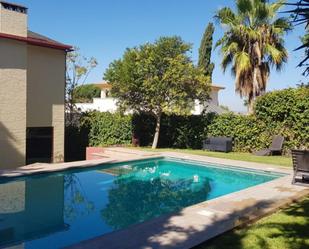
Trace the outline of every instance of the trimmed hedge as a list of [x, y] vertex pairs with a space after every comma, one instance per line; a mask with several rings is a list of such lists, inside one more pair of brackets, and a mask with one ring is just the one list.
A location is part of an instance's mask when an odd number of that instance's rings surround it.
[[235, 143], [234, 150], [248, 152], [268, 147], [270, 145], [273, 135], [281, 135], [285, 137], [284, 150], [287, 153], [290, 149], [297, 148], [309, 148], [309, 89], [304, 87], [294, 89], [292, 88], [268, 93], [258, 98], [255, 104], [255, 111], [254, 115], [248, 116], [242, 116], [231, 113], [217, 116], [209, 127], [209, 134], [216, 136], [230, 136], [234, 137]]
[[113, 114], [108, 112], [100, 113], [102, 112], [90, 112], [87, 117], [84, 121], [85, 124], [90, 125], [89, 142], [89, 146], [98, 146], [121, 145], [127, 145], [131, 144], [132, 138], [132, 115], [122, 115], [118, 113]]
[[[184, 148], [201, 149], [203, 139], [210, 135], [217, 136], [230, 136], [235, 138], [234, 151], [249, 152], [268, 147], [270, 145], [273, 135], [283, 135], [285, 138], [284, 149], [287, 153], [290, 149], [297, 148], [309, 147], [309, 89], [302, 86], [301, 88], [280, 90], [268, 93], [258, 98], [255, 105], [255, 113], [249, 116], [239, 115], [233, 113], [229, 113], [221, 115], [209, 114], [197, 116], [193, 115], [189, 116], [163, 115], [161, 123], [161, 128], [158, 147], [165, 148]], [[113, 114], [109, 113], [91, 112], [83, 116], [81, 123], [83, 133], [89, 128], [89, 145], [94, 146], [129, 145], [132, 141], [132, 137], [136, 138], [141, 146], [151, 146], [155, 128], [155, 119], [151, 116], [143, 114], [139, 115], [122, 115], [118, 113]]]
[[[163, 115], [161, 122], [161, 127], [159, 140], [158, 147], [163, 148], [183, 148], [202, 149], [202, 142], [205, 137], [209, 125], [212, 121], [215, 115], [213, 114], [208, 114], [199, 116], [195, 115], [184, 116], [170, 115]], [[134, 135], [139, 141], [141, 146], [150, 146], [152, 143], [155, 127], [155, 119], [151, 116], [143, 114], [141, 115], [133, 115], [133, 127]]]
[[[112, 114], [107, 112], [103, 113], [97, 112], [90, 112], [82, 118], [81, 122], [83, 127], [89, 127], [89, 146], [96, 146], [125, 145], [130, 145], [133, 138], [137, 139], [140, 146], [150, 146], [152, 143], [155, 127], [155, 121], [154, 117], [145, 114], [137, 115], [123, 115], [119, 113]], [[160, 136], [158, 146], [162, 148], [191, 148], [200, 149], [208, 127], [214, 117], [214, 113], [209, 115], [195, 116], [178, 116], [174, 115], [170, 116], [164, 115], [162, 116]]]
[[269, 137], [272, 135], [267, 131], [265, 123], [259, 121], [253, 116], [245, 116], [239, 115], [232, 113], [227, 113], [215, 117], [213, 121], [209, 126], [208, 131], [209, 129], [208, 135], [217, 136], [228, 136], [234, 138], [234, 144], [233, 151], [246, 152], [256, 150], [267, 147], [269, 144]]
[[289, 149], [296, 148], [300, 148], [304, 147], [309, 148], [309, 87], [299, 87], [297, 88], [292, 88], [271, 92], [257, 99], [255, 106], [255, 116], [260, 120], [267, 124], [268, 129], [283, 135], [286, 139], [285, 147]]

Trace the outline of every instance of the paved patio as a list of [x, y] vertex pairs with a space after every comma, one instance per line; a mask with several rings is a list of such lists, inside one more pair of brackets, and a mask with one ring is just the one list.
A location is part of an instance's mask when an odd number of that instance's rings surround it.
[[271, 213], [284, 206], [300, 198], [309, 194], [309, 187], [291, 185], [291, 176], [292, 170], [283, 167], [266, 165], [256, 163], [244, 162], [178, 153], [151, 153], [123, 148], [106, 148], [104, 152], [96, 155], [96, 158], [103, 158], [90, 161], [58, 164], [51, 165], [45, 164], [37, 164], [25, 167], [12, 171], [1, 171], [0, 175], [8, 177], [19, 175], [48, 172], [73, 168], [93, 167], [108, 162], [117, 162], [147, 158], [153, 158], [164, 156], [195, 160], [212, 163], [244, 167], [244, 168], [278, 172], [289, 174], [273, 181], [252, 187], [192, 206], [186, 208], [179, 212], [159, 217], [130, 227], [130, 228], [118, 231], [94, 238], [69, 247], [71, 249], [94, 249], [99, 248], [122, 249], [139, 249], [137, 248], [150, 249], [162, 248], [171, 249], [185, 249], [190, 248], [246, 222], [254, 220]]

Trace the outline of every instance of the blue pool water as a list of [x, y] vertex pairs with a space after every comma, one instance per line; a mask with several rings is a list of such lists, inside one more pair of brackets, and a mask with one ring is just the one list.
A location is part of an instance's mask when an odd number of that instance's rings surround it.
[[239, 168], [207, 165], [196, 162], [165, 158], [161, 158], [97, 167], [86, 170], [69, 171], [19, 178], [8, 181], [0, 178], [0, 247], [22, 244], [25, 249], [59, 248], [114, 231], [125, 228], [133, 224], [142, 222], [161, 215], [178, 211], [187, 206], [192, 205], [278, 178], [280, 174], [258, 171], [250, 171]]

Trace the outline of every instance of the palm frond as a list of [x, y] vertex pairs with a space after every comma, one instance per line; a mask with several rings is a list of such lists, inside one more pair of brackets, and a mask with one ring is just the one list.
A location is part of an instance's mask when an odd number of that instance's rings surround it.
[[220, 9], [215, 16], [216, 19], [222, 24], [228, 25], [235, 24], [236, 26], [237, 22], [237, 18], [235, 14], [230, 8], [226, 7], [225, 7], [221, 9]]

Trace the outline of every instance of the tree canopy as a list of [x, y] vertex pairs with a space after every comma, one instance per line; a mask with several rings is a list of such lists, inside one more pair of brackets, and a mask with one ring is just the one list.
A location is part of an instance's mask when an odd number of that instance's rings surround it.
[[211, 55], [213, 43], [213, 39], [214, 27], [213, 23], [209, 23], [204, 33], [199, 50], [199, 55], [198, 66], [202, 69], [204, 70], [206, 76], [210, 77], [210, 79], [212, 79], [212, 75], [214, 68], [214, 63], [211, 62]]
[[217, 42], [217, 46], [221, 46], [222, 60], [222, 67], [224, 71], [231, 65], [232, 71], [236, 79], [236, 90], [241, 96], [248, 99], [250, 110], [252, 110], [252, 105], [255, 98], [265, 92], [270, 72], [271, 66], [280, 71], [283, 65], [287, 60], [288, 54], [284, 46], [284, 36], [291, 28], [289, 20], [283, 17], [278, 18], [277, 13], [284, 4], [285, 0], [278, 0], [272, 3], [264, 0], [236, 0], [236, 11], [233, 11], [231, 8], [225, 7], [219, 10], [216, 15], [217, 20], [227, 28], [222, 38]]
[[154, 149], [157, 145], [159, 134], [161, 117], [163, 113], [168, 114], [174, 113], [179, 114], [189, 114], [194, 105], [194, 101], [198, 100], [204, 103], [209, 98], [210, 82], [209, 77], [205, 76], [202, 70], [194, 65], [188, 53], [191, 49], [191, 45], [185, 42], [179, 37], [161, 37], [157, 41], [126, 50], [122, 58], [111, 63], [109, 67], [105, 72], [104, 79], [110, 82], [112, 86], [111, 94], [118, 99], [119, 106], [126, 110], [149, 113], [155, 117], [157, 121], [156, 130], [153, 143]]
[[100, 88], [92, 84], [84, 84], [86, 85], [81, 85], [76, 87], [73, 91], [73, 99], [75, 103], [84, 103], [91, 102], [93, 98], [100, 97], [101, 90], [100, 89]]

